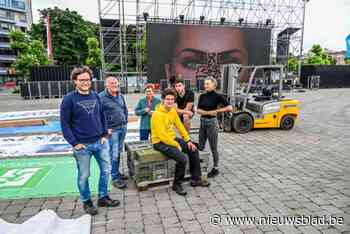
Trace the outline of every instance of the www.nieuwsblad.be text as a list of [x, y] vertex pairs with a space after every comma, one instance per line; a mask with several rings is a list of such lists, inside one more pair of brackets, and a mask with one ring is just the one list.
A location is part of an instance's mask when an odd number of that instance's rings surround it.
[[341, 225], [345, 222], [343, 217], [328, 216], [329, 215], [319, 216], [308, 216], [304, 215], [300, 216], [283, 216], [277, 217], [273, 216], [257, 217], [244, 216], [246, 217], [233, 216], [226, 214], [215, 214], [210, 217], [210, 223], [215, 226], [218, 225], [226, 226], [235, 225]]

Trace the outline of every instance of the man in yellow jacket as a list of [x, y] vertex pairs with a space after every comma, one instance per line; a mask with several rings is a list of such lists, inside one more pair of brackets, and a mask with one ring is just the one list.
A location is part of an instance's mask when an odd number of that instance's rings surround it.
[[[186, 130], [179, 117], [175, 106], [176, 96], [176, 91], [172, 89], [165, 89], [162, 94], [162, 103], [160, 104], [152, 115], [151, 122], [151, 141], [155, 149], [163, 153], [163, 154], [176, 161], [176, 165], [174, 182], [172, 188], [176, 193], [183, 196], [187, 194], [186, 190], [182, 186], [185, 174], [186, 163], [189, 162], [191, 177], [191, 186], [196, 186], [209, 187], [209, 182], [201, 180], [201, 174], [199, 154], [196, 145], [192, 143], [188, 133]], [[181, 135], [182, 139], [176, 137], [176, 133], [174, 130], [174, 126]]]

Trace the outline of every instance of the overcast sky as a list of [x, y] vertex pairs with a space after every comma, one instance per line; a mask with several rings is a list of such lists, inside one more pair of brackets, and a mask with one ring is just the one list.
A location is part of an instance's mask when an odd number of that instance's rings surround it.
[[[307, 5], [305, 26], [304, 49], [308, 50], [313, 44], [317, 43], [322, 45], [322, 47], [335, 50], [345, 50], [346, 48], [345, 38], [350, 34], [350, 0], [333, 0], [329, 1], [325, 0], [311, 0]], [[63, 9], [68, 8], [76, 11], [84, 17], [85, 19], [96, 22], [98, 21], [98, 11], [97, 0], [32, 0], [34, 21], [38, 20], [38, 9], [57, 6]]]

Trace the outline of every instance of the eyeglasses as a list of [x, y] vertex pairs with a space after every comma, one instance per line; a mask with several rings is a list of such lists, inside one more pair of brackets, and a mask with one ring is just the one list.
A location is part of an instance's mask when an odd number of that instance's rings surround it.
[[89, 79], [77, 79], [78, 82], [85, 83], [83, 82], [88, 83], [92, 81]]

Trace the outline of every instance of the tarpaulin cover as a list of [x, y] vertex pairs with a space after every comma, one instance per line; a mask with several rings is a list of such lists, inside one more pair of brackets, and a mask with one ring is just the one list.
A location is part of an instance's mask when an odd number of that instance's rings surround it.
[[74, 219], [61, 219], [54, 211], [50, 210], [44, 210], [39, 213], [21, 224], [17, 224], [9, 223], [0, 218], [0, 226], [1, 234], [48, 234], [60, 234], [64, 233], [75, 234], [90, 234], [91, 224], [91, 215], [84, 215], [78, 218]]
[[[54, 155], [52, 156], [63, 155], [72, 155], [72, 146], [68, 144], [61, 134], [57, 133], [51, 133], [53, 134], [41, 135], [15, 136], [5, 137], [0, 137], [0, 159], [9, 158], [27, 157], [36, 156], [47, 156]], [[139, 132], [128, 132], [126, 136], [125, 142], [131, 142], [139, 140]]]

